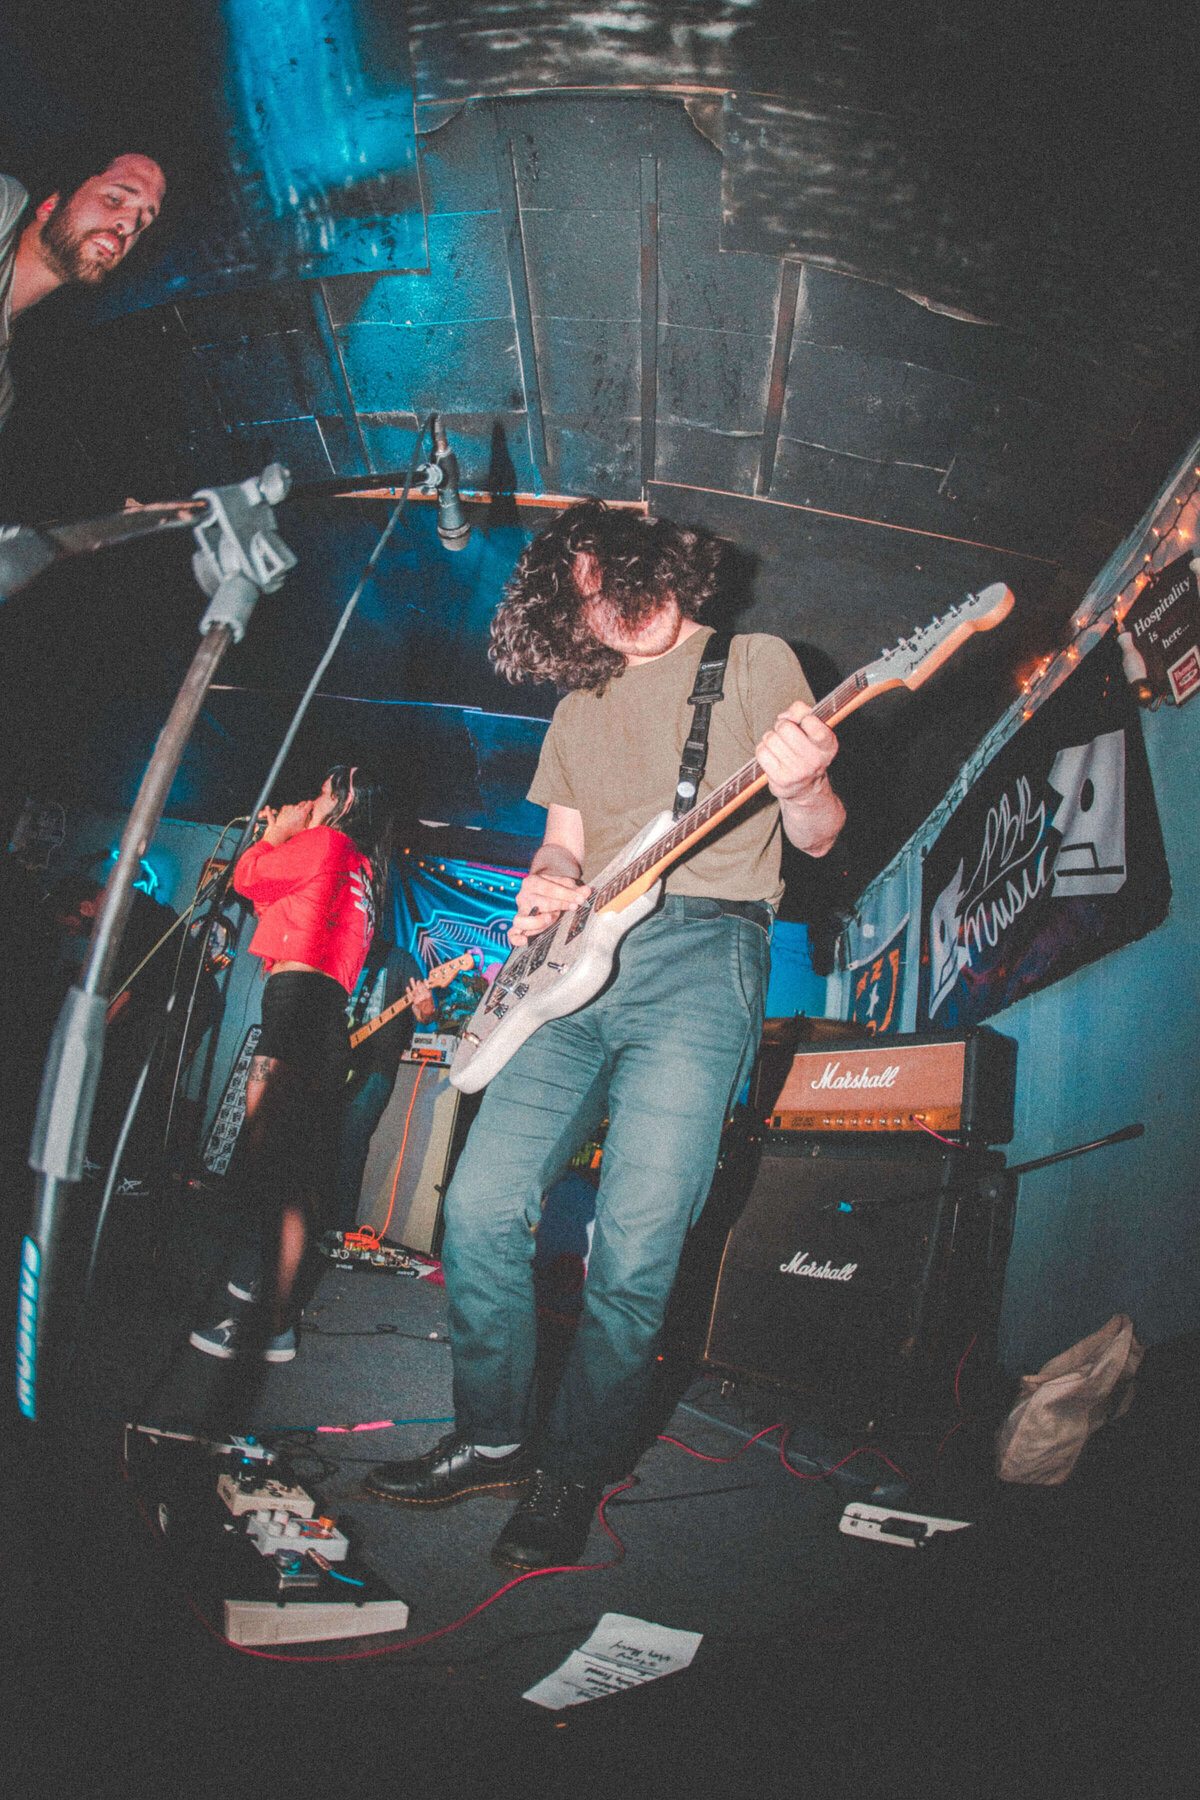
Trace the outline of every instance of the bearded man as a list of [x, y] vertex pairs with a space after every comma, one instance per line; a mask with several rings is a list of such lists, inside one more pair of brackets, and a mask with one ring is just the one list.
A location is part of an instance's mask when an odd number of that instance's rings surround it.
[[[453, 1350], [455, 1430], [422, 1458], [379, 1466], [365, 1483], [373, 1494], [400, 1506], [437, 1507], [481, 1493], [527, 1490], [491, 1552], [498, 1563], [528, 1570], [577, 1562], [604, 1487], [628, 1471], [666, 1306], [686, 1234], [708, 1197], [724, 1123], [753, 1063], [762, 1026], [774, 909], [781, 897], [780, 834], [815, 858], [832, 848], [846, 815], [827, 777], [837, 738], [811, 711], [811, 694], [794, 654], [779, 638], [734, 636], [712, 722], [700, 800], [756, 755], [770, 788], [666, 874], [662, 903], [621, 941], [616, 976], [577, 1013], [541, 1025], [490, 1082], [446, 1199], [443, 1253]], [[698, 616], [714, 595], [721, 543], [710, 535], [588, 503], [571, 508], [527, 547], [492, 625], [492, 661], [509, 681], [553, 679], [565, 692], [547, 732], [529, 799], [547, 808], [546, 833], [519, 892], [509, 942], [521, 946], [588, 898], [599, 870], [672, 799], [693, 715], [689, 700], [710, 632]], [[580, 1323], [546, 1422], [535, 1430], [533, 1241], [544, 1194], [604, 1117], [609, 1118]]]
[[14, 321], [24, 312], [66, 283], [96, 285], [116, 269], [159, 214], [165, 193], [165, 176], [156, 162], [141, 153], [122, 153], [63, 192], [59, 187], [45, 197], [22, 227], [29, 202], [27, 190], [13, 177], [0, 174], [0, 430], [12, 408], [13, 394], [8, 358]]

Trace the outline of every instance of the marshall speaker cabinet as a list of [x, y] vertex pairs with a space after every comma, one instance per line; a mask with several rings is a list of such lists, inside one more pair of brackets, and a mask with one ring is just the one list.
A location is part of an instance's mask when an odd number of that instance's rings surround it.
[[[750, 1149], [749, 1197], [726, 1242], [705, 1345], [706, 1364], [792, 1392], [798, 1416], [858, 1430], [954, 1415], [956, 1370], [973, 1337], [971, 1378], [990, 1366], [1012, 1220], [1014, 1182], [1005, 1174], [1002, 1156], [985, 1145], [1010, 1137], [1015, 1045], [990, 1031], [959, 1036], [847, 1041], [761, 1069], [752, 1097], [759, 1120]], [[961, 1134], [962, 1142], [948, 1145], [913, 1123], [912, 1114], [922, 1114], [941, 1135]], [[805, 1129], [785, 1129], [797, 1115]]]

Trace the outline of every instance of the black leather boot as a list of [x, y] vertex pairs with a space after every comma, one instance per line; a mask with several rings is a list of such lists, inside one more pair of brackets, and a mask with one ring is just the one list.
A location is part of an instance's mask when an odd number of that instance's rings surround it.
[[451, 1504], [479, 1493], [499, 1493], [520, 1488], [531, 1482], [536, 1471], [532, 1451], [523, 1446], [503, 1457], [484, 1457], [457, 1433], [451, 1433], [420, 1458], [388, 1462], [374, 1468], [364, 1480], [364, 1490], [376, 1497], [396, 1505], [437, 1507]]
[[520, 1504], [492, 1548], [492, 1561], [524, 1570], [575, 1565], [583, 1551], [603, 1488], [599, 1485], [560, 1480], [538, 1470], [532, 1488]]

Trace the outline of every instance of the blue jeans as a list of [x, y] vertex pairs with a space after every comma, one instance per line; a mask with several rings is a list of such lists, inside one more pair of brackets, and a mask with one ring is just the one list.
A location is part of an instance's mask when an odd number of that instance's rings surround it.
[[659, 911], [635, 927], [619, 948], [619, 973], [582, 1011], [542, 1026], [490, 1083], [446, 1198], [443, 1256], [450, 1306], [456, 1424], [471, 1441], [493, 1446], [526, 1441], [533, 1427], [536, 1320], [532, 1265], [542, 1198], [577, 1147], [608, 1117], [593, 1241], [579, 1325], [539, 1446], [539, 1464], [557, 1477], [592, 1483], [616, 1478], [633, 1444], [660, 1330], [686, 1234], [710, 1191], [724, 1121], [750, 1069], [760, 1036], [769, 963], [766, 931], [745, 919], [720, 913], [714, 901], [669, 895]]

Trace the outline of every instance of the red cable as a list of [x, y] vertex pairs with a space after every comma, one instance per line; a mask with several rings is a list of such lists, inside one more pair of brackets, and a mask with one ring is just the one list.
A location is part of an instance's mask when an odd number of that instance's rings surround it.
[[962, 1147], [958, 1140], [947, 1137], [927, 1126], [916, 1114], [909, 1115], [912, 1122], [929, 1135], [948, 1146], [958, 1148]]
[[795, 1478], [808, 1481], [821, 1479], [841, 1468], [860, 1454], [872, 1454], [882, 1461], [899, 1476], [901, 1480], [907, 1482], [908, 1478], [903, 1471], [882, 1452], [871, 1446], [860, 1446], [829, 1468], [816, 1474], [805, 1474], [795, 1469], [788, 1461], [786, 1455], [786, 1446], [791, 1434], [790, 1426], [779, 1444], [779, 1457], [784, 1466]]
[[730, 1463], [738, 1459], [753, 1443], [777, 1430], [783, 1428], [785, 1422], [779, 1421], [769, 1427], [765, 1428], [747, 1440], [732, 1456], [724, 1457], [703, 1453], [689, 1446], [678, 1439], [665, 1434], [659, 1434], [658, 1441], [665, 1442], [676, 1446], [695, 1459], [724, 1464]]
[[946, 1432], [938, 1446], [931, 1463], [930, 1476], [934, 1474], [943, 1449], [953, 1435], [964, 1426], [973, 1422], [972, 1417], [966, 1416], [961, 1418]]
[[961, 1415], [963, 1410], [959, 1392], [959, 1384], [961, 1373], [966, 1361], [978, 1338], [978, 1332], [972, 1337], [957, 1366], [954, 1382], [954, 1395], [957, 1409]]
[[733, 1455], [727, 1457], [713, 1456], [694, 1449], [676, 1438], [659, 1433], [659, 1441], [671, 1443], [698, 1460], [727, 1464], [737, 1460], [752, 1444], [778, 1430], [784, 1430], [784, 1436], [778, 1447], [778, 1453], [784, 1466], [795, 1478], [807, 1481], [822, 1480], [860, 1454], [874, 1454], [904, 1480], [909, 1478], [883, 1453], [871, 1446], [860, 1446], [829, 1468], [813, 1474], [807, 1474], [797, 1470], [787, 1461], [786, 1448], [792, 1429], [785, 1421], [779, 1421], [750, 1437]]

